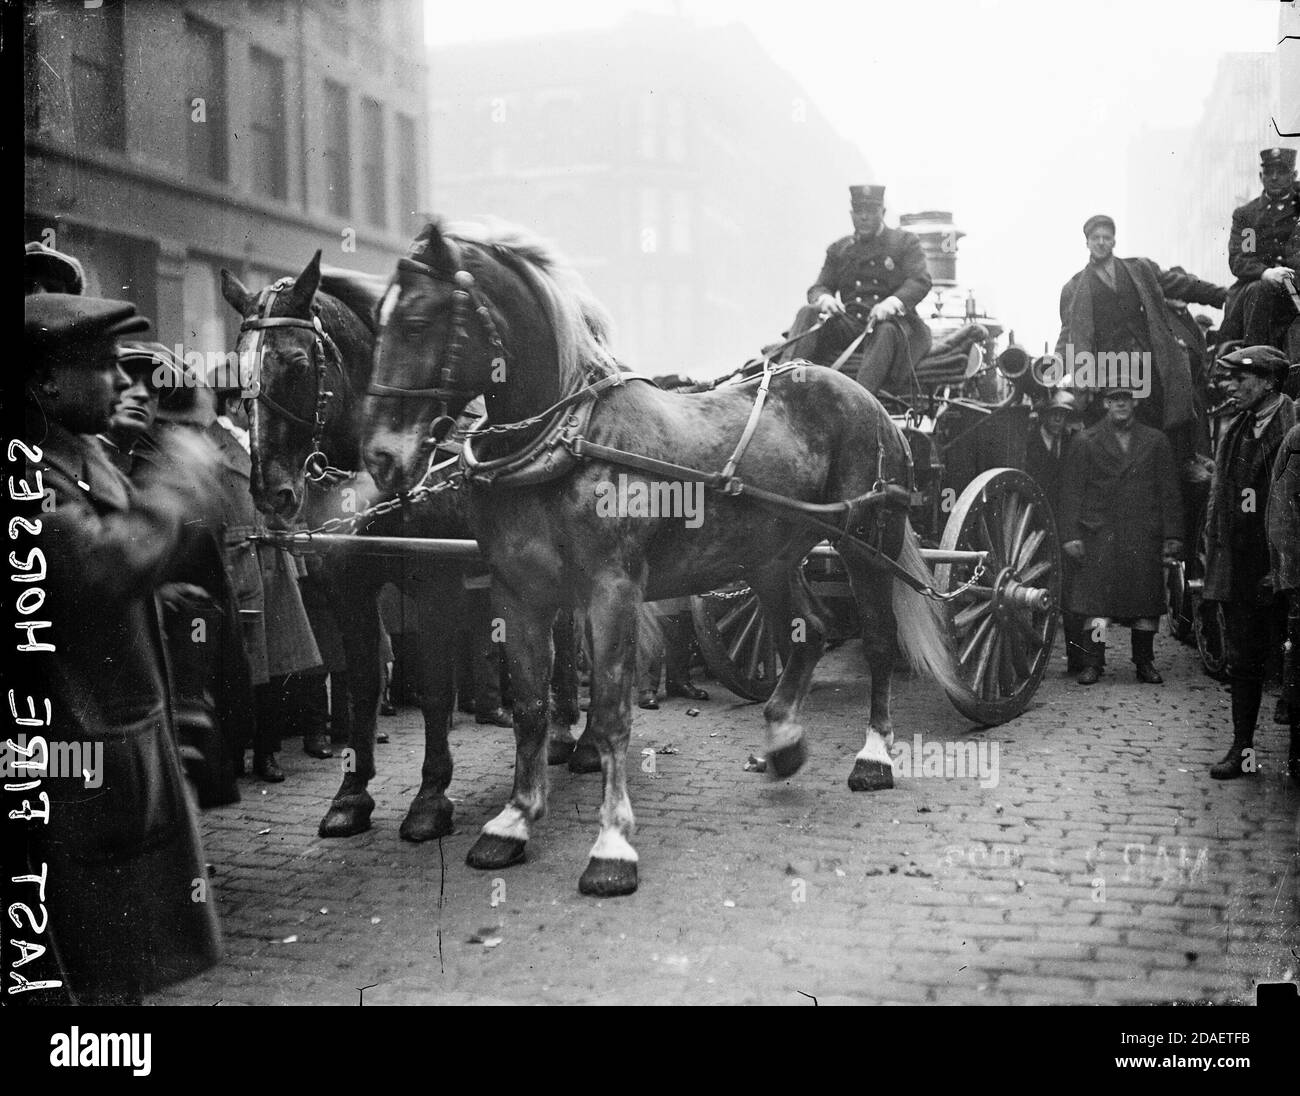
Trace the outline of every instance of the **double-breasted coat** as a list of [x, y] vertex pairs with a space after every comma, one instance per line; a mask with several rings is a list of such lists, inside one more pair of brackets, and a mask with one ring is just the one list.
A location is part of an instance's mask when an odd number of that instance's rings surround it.
[[1061, 542], [1082, 541], [1085, 550], [1067, 607], [1075, 613], [1119, 619], [1161, 616], [1165, 611], [1166, 599], [1162, 557], [1163, 541], [1183, 537], [1182, 501], [1171, 448], [1163, 433], [1136, 421], [1132, 424], [1128, 452], [1123, 449], [1110, 420], [1104, 420], [1075, 438], [1068, 451], [1061, 487], [1061, 511], [1057, 518]]
[[200, 509], [204, 491], [166, 467], [136, 488], [107, 460], [97, 440], [51, 424], [36, 439], [44, 488], [53, 492], [54, 510], [33, 513], [42, 521], [40, 546], [48, 561], [47, 601], [56, 651], [42, 654], [40, 678], [54, 709], [46, 738], [102, 750], [102, 770], [94, 787], [67, 775], [43, 782], [51, 799], [48, 825], [31, 827], [30, 865], [48, 864], [46, 903], [63, 978], [76, 1000], [125, 1001], [208, 968], [220, 958], [220, 936], [194, 811], [185, 786], [173, 733], [162, 633], [153, 591], [181, 540], [184, 521]]
[[1269, 514], [1276, 461], [1284, 439], [1297, 421], [1294, 401], [1283, 396], [1276, 412], [1270, 418], [1246, 459], [1240, 458], [1240, 435], [1249, 425], [1244, 415], [1238, 415], [1229, 425], [1217, 447], [1215, 467], [1207, 508], [1206, 525], [1207, 554], [1204, 593], [1205, 599], [1261, 606], [1272, 601], [1275, 590], [1272, 578], [1276, 561], [1269, 548]]

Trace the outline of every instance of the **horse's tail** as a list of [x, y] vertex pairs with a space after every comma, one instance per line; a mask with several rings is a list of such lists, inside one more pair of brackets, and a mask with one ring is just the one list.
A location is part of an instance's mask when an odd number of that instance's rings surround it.
[[[899, 644], [914, 669], [928, 673], [947, 691], [965, 691], [965, 687], [958, 678], [948, 638], [946, 615], [943, 603], [925, 597], [896, 579], [893, 594], [893, 608], [896, 619]], [[919, 539], [909, 523], [905, 527], [903, 544], [897, 562], [908, 574], [929, 586], [934, 585], [934, 579], [921, 554]]]

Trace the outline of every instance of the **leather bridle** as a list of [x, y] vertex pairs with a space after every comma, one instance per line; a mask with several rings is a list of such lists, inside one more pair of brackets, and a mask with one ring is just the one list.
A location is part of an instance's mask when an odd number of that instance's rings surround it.
[[[258, 402], [263, 403], [278, 416], [312, 431], [311, 449], [304, 462], [301, 475], [308, 482], [317, 486], [325, 481], [346, 478], [352, 473], [332, 466], [322, 448], [329, 404], [335, 393], [329, 388], [329, 368], [331, 361], [337, 369], [345, 388], [350, 386], [338, 347], [324, 329], [314, 308], [310, 319], [291, 317], [274, 317], [269, 314], [279, 294], [293, 287], [294, 279], [286, 277], [279, 280], [265, 292], [256, 315], [245, 319], [240, 325], [240, 332], [256, 332], [250, 355], [255, 364], [253, 416], [256, 420]], [[313, 420], [309, 420], [285, 407], [269, 395], [261, 383], [262, 331], [276, 328], [302, 328], [313, 334], [312, 362], [316, 377], [316, 395]]]
[[[459, 247], [453, 239], [444, 238], [456, 269], [449, 279], [428, 265], [406, 256], [398, 260], [398, 270], [418, 273], [436, 282], [453, 286], [451, 297], [449, 330], [441, 359], [442, 363], [437, 387], [405, 388], [372, 381], [366, 390], [369, 395], [388, 398], [434, 400], [438, 405], [438, 413], [429, 427], [430, 438], [436, 443], [441, 442], [456, 424], [450, 413], [452, 404], [462, 407], [478, 393], [467, 386], [463, 378], [463, 356], [469, 342], [469, 322], [472, 311], [493, 354], [490, 366], [494, 377], [505, 369], [507, 354], [486, 300], [478, 289], [474, 276], [464, 268]], [[387, 315], [381, 310], [377, 347], [381, 343]], [[385, 302], [396, 285], [394, 280], [385, 296]]]

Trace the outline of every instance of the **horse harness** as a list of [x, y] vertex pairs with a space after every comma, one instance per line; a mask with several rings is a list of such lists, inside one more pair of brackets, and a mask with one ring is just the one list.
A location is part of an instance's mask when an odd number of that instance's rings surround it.
[[[589, 375], [587, 383], [538, 414], [518, 422], [485, 426], [466, 431], [457, 471], [439, 486], [453, 489], [465, 481], [484, 488], [530, 486], [559, 478], [582, 461], [595, 460], [677, 480], [703, 482], [708, 489], [736, 498], [744, 497], [781, 511], [794, 511], [799, 519], [831, 534], [837, 546], [843, 541], [892, 570], [897, 578], [926, 597], [946, 600], [958, 595], [968, 584], [944, 595], [913, 576], [881, 549], [884, 510], [908, 511], [912, 502], [910, 449], [903, 438], [908, 470], [908, 485], [887, 481], [883, 476], [884, 444], [878, 443], [877, 477], [870, 490], [852, 498], [831, 503], [812, 503], [745, 484], [735, 470], [754, 436], [773, 376], [808, 367], [806, 363], [793, 362], [776, 365], [766, 358], [747, 423], [732, 454], [720, 471], [713, 473], [604, 445], [583, 436], [601, 394], [634, 380], [654, 384], [650, 377], [631, 371]], [[441, 425], [454, 423], [447, 414], [449, 401], [474, 395], [458, 376], [461, 358], [468, 341], [467, 322], [472, 309], [494, 353], [493, 370], [505, 364], [506, 351], [472, 273], [464, 269], [456, 242], [445, 237], [455, 262], [450, 325], [438, 387], [412, 389], [371, 382], [368, 393], [382, 397], [433, 399], [439, 401], [439, 414], [429, 429], [436, 446]], [[519, 451], [491, 461], [476, 457], [473, 442], [476, 437], [505, 436], [542, 425], [539, 435]], [[408, 257], [398, 261], [398, 269], [419, 273], [441, 283], [447, 280], [432, 267]], [[861, 538], [863, 518], [872, 512], [876, 520], [875, 545]], [[425, 481], [433, 474], [435, 449], [428, 472], [412, 493], [429, 494]], [[978, 579], [980, 567], [970, 581]]]
[[[271, 316], [270, 312], [279, 294], [294, 286], [294, 279], [286, 277], [279, 280], [265, 291], [256, 315], [242, 321], [239, 332], [255, 331], [254, 344], [250, 356], [258, 366], [253, 396], [282, 418], [312, 431], [311, 450], [303, 463], [302, 476], [308, 482], [317, 486], [327, 480], [332, 482], [349, 478], [356, 474], [331, 466], [322, 448], [329, 403], [335, 393], [329, 389], [328, 371], [330, 360], [336, 366], [345, 387], [350, 387], [340, 351], [321, 324], [319, 316], [314, 307], [310, 319]], [[316, 395], [313, 420], [309, 420], [288, 409], [271, 397], [261, 384], [260, 367], [262, 332], [273, 328], [301, 328], [312, 332], [314, 338], [312, 360], [316, 376]]]

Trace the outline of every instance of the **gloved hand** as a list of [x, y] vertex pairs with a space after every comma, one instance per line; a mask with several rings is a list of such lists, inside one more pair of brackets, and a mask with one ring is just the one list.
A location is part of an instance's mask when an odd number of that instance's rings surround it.
[[814, 303], [817, 308], [823, 313], [832, 315], [841, 314], [845, 314], [846, 309], [843, 303], [834, 295], [830, 293], [822, 293]]
[[1074, 540], [1064, 544], [1062, 547], [1064, 552], [1072, 558], [1076, 560], [1083, 560], [1085, 557], [1085, 549], [1082, 540]]
[[877, 303], [871, 310], [869, 317], [869, 323], [873, 325], [881, 321], [903, 314], [905, 310], [903, 303], [896, 296], [889, 296]]

